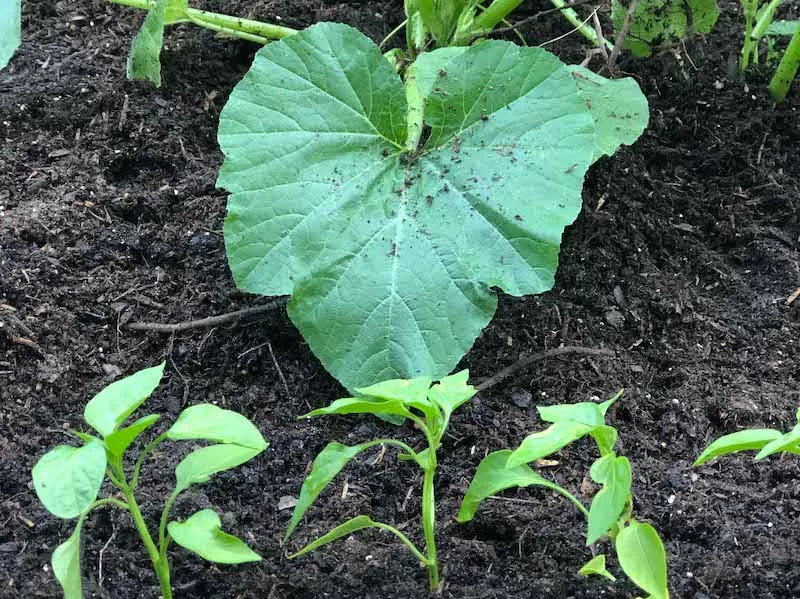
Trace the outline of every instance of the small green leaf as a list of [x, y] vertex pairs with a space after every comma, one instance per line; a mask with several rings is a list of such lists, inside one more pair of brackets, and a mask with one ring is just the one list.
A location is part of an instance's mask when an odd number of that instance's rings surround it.
[[621, 388], [616, 394], [609, 399], [599, 404], [599, 406], [604, 417], [605, 417], [609, 408], [618, 400], [623, 396], [625, 389]]
[[169, 533], [177, 544], [197, 554], [208, 561], [224, 564], [235, 564], [258, 561], [263, 559], [248, 547], [243, 541], [221, 530], [221, 522], [219, 516], [211, 509], [204, 509], [195, 513], [183, 523], [173, 521], [168, 524]]
[[709, 445], [702, 453], [694, 463], [693, 466], [697, 467], [717, 457], [742, 451], [753, 450], [760, 450], [770, 443], [783, 437], [782, 432], [772, 429], [751, 429], [740, 431], [721, 437]]
[[335, 442], [331, 442], [318, 454], [313, 463], [311, 471], [302, 484], [299, 498], [294, 510], [282, 543], [286, 542], [299, 523], [305, 513], [317, 497], [345, 466], [352, 459], [360, 452], [375, 445], [371, 443], [366, 443], [353, 446], [348, 446]]
[[761, 460], [767, 457], [781, 452], [795, 450], [800, 442], [800, 425], [796, 425], [790, 432], [784, 434], [765, 445], [755, 457], [756, 460]]
[[65, 599], [82, 599], [82, 585], [80, 555], [80, 531], [81, 521], [67, 540], [56, 548], [52, 555], [51, 562], [53, 572], [63, 591]]
[[185, 457], [176, 467], [177, 491], [182, 491], [194, 484], [200, 484], [208, 481], [212, 475], [241, 465], [261, 453], [264, 449], [258, 449], [232, 444], [220, 444], [201, 448], [194, 451]]
[[21, 42], [21, 0], [3, 0], [0, 4], [0, 69], [5, 68], [17, 48]]
[[419, 10], [425, 25], [439, 45], [446, 46], [458, 22], [460, 16], [466, 5], [466, 0], [419, 0]]
[[612, 453], [595, 461], [590, 469], [590, 476], [596, 483], [604, 485], [602, 489], [596, 494], [590, 506], [588, 522], [587, 545], [591, 545], [610, 530], [623, 512], [630, 493], [632, 480], [630, 464], [627, 458], [617, 456]]
[[167, 0], [155, 0], [155, 3], [149, 11], [139, 31], [133, 40], [127, 61], [127, 77], [131, 80], [141, 79], [148, 80], [159, 88], [161, 84], [161, 70], [160, 55], [163, 43], [163, 37], [167, 4]]
[[100, 442], [91, 441], [79, 448], [70, 446], [60, 445], [47, 453], [37, 462], [32, 471], [34, 487], [40, 500], [48, 511], [60, 518], [73, 518], [79, 516], [96, 498], [105, 476], [106, 460], [106, 450]]
[[601, 409], [599, 404], [588, 402], [579, 402], [581, 403], [556, 405], [550, 406], [536, 406], [542, 420], [546, 422], [555, 423], [568, 421], [581, 423], [592, 427], [599, 426], [604, 424], [604, 413]]
[[594, 557], [581, 568], [578, 573], [584, 576], [595, 575], [599, 575], [604, 577], [613, 582], [616, 582], [616, 578], [606, 569], [606, 556], [602, 554]]
[[304, 548], [290, 556], [289, 559], [295, 558], [312, 551], [324, 545], [362, 529], [376, 526], [376, 522], [367, 516], [363, 515], [353, 518], [336, 527], [326, 534], [307, 545]]
[[776, 20], [771, 23], [766, 32], [766, 36], [792, 36], [799, 27], [800, 29], [800, 20]]
[[149, 415], [141, 418], [136, 421], [129, 426], [113, 432], [105, 437], [104, 443], [109, 452], [117, 456], [122, 456], [133, 441], [143, 432], [159, 419], [160, 415]]
[[466, 522], [472, 519], [479, 506], [485, 499], [511, 487], [518, 487], [522, 488], [534, 485], [545, 487], [554, 490], [560, 490], [560, 487], [537, 474], [526, 464], [519, 465], [512, 467], [507, 466], [512, 453], [509, 449], [489, 453], [481, 462], [462, 502], [457, 519], [458, 522]]
[[464, 370], [458, 373], [445, 377], [438, 383], [429, 389], [427, 395], [429, 400], [437, 405], [441, 408], [446, 421], [448, 420], [451, 414], [461, 405], [473, 397], [476, 393], [476, 389], [467, 383], [469, 375], [469, 370]]
[[259, 431], [246, 417], [234, 411], [223, 409], [211, 404], [199, 404], [185, 409], [167, 432], [168, 438], [176, 440], [202, 439], [227, 444], [231, 443], [260, 450], [265, 449], [268, 445]]
[[133, 413], [154, 391], [160, 383], [166, 363], [162, 361], [160, 365], [142, 370], [109, 385], [88, 402], [84, 410], [84, 420], [105, 437], [115, 431], [119, 425]]
[[363, 414], [386, 415], [395, 415], [404, 418], [412, 415], [401, 400], [386, 400], [368, 397], [353, 397], [340, 399], [335, 401], [330, 405], [326, 407], [314, 410], [301, 417], [307, 418], [324, 415], [339, 414]]
[[617, 440], [618, 432], [612, 426], [606, 425], [602, 425], [594, 428], [590, 433], [590, 434], [597, 444], [601, 456], [604, 456], [612, 452]]
[[666, 554], [662, 543], [656, 531], [651, 525], [631, 520], [629, 525], [620, 531], [616, 538], [615, 544], [619, 563], [626, 575], [638, 586], [651, 595], [652, 599], [668, 599]]
[[543, 431], [530, 435], [524, 439], [520, 446], [513, 452], [508, 461], [508, 465], [512, 467], [531, 462], [549, 456], [592, 431], [594, 427], [589, 425], [574, 421], [564, 420], [555, 423]]

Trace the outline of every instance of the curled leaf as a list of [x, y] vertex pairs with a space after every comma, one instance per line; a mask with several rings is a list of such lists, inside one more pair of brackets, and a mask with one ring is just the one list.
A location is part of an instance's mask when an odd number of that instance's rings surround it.
[[194, 514], [184, 522], [171, 521], [168, 525], [168, 531], [177, 544], [195, 553], [208, 561], [225, 564], [236, 564], [261, 560], [262, 558], [248, 547], [245, 543], [236, 537], [222, 531], [220, 518], [212, 509], [203, 509]]

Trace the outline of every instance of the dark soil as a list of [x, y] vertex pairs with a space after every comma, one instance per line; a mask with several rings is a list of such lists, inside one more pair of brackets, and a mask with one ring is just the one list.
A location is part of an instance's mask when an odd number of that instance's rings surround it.
[[[615, 349], [616, 358], [560, 358], [536, 365], [481, 394], [455, 416], [441, 456], [437, 511], [445, 597], [632, 597], [633, 586], [579, 578], [575, 573], [588, 558], [580, 516], [563, 501], [536, 490], [508, 493], [509, 501], [488, 501], [470, 525], [456, 525], [453, 519], [474, 469], [487, 451], [514, 446], [539, 423], [534, 406], [608, 396], [621, 386], [628, 390], [612, 415], [625, 453], [633, 461], [637, 516], [654, 524], [667, 545], [672, 596], [698, 599], [800, 597], [800, 564], [797, 559], [800, 462], [790, 457], [755, 464], [745, 455], [692, 471], [689, 465], [711, 438], [747, 426], [791, 427], [800, 397], [800, 299], [787, 307], [786, 299], [800, 284], [800, 124], [797, 91], [777, 109], [765, 93], [765, 76], [757, 74], [748, 86], [729, 78], [729, 57], [740, 35], [735, 6], [728, 3], [713, 35], [645, 61], [623, 60], [622, 67], [638, 79], [651, 102], [651, 126], [638, 144], [595, 166], [586, 184], [584, 213], [566, 233], [556, 289], [539, 297], [503, 298], [498, 314], [463, 361], [478, 382], [525, 355], [564, 344]], [[178, 517], [209, 505], [224, 515], [225, 528], [245, 539], [266, 558], [255, 565], [219, 568], [177, 549], [172, 574], [178, 598], [406, 598], [428, 596], [426, 574], [403, 548], [379, 533], [363, 534], [292, 562], [278, 545], [291, 511], [278, 509], [279, 497], [297, 494], [309, 462], [328, 441], [357, 442], [389, 430], [369, 419], [296, 422], [296, 415], [334, 400], [342, 391], [312, 355], [282, 309], [251, 323], [167, 336], [124, 330], [131, 321], [175, 322], [232, 311], [265, 301], [234, 289], [220, 236], [226, 197], [213, 186], [221, 158], [215, 139], [218, 111], [252, 59], [253, 45], [215, 38], [210, 32], [182, 25], [167, 34], [162, 89], [125, 81], [125, 56], [142, 14], [95, 0], [30, 0], [24, 4], [25, 42], [0, 79], [0, 302], [17, 310], [0, 316], [0, 597], [58, 597], [49, 563], [51, 551], [69, 535], [74, 523], [50, 517], [31, 491], [30, 468], [49, 446], [70, 441], [66, 429], [80, 426], [85, 400], [116, 377], [168, 359], [167, 377], [147, 406], [170, 422], [185, 405], [209, 400], [250, 416], [273, 444], [260, 458], [187, 493], [174, 510]], [[419, 480], [413, 467], [387, 457], [374, 464], [377, 450], [350, 466], [309, 512], [291, 547], [360, 512], [400, 525], [418, 540]], [[106, 510], [91, 516], [82, 536], [86, 596], [120, 599], [158, 597], [156, 580], [126, 515]], [[352, 23], [378, 41], [400, 21], [401, 2], [334, 2], [330, 0], [237, 0], [208, 6], [299, 27], [324, 19]], [[144, 469], [144, 513], [154, 525], [180, 455], [163, 450]], [[578, 494], [593, 455], [588, 443], [563, 452], [546, 474]], [[549, 17], [524, 32], [539, 42], [567, 32], [568, 25]], [[565, 60], [582, 60], [586, 47], [574, 35], [550, 47]], [[544, 3], [529, 2], [519, 16], [543, 9]], [[36, 347], [13, 341], [28, 337]]]

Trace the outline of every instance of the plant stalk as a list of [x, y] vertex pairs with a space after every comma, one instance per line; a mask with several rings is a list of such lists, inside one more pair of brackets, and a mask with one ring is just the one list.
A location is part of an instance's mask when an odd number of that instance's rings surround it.
[[744, 72], [750, 64], [750, 59], [753, 52], [753, 46], [759, 43], [751, 37], [753, 32], [755, 19], [758, 7], [758, 0], [742, 0], [742, 6], [745, 19], [745, 36], [740, 57], [740, 72]]
[[[584, 37], [595, 45], [599, 47], [601, 43], [594, 28], [583, 21], [574, 9], [570, 8], [568, 3], [564, 0], [550, 0], [555, 7], [559, 8], [564, 16]], [[605, 45], [608, 50], [613, 50], [613, 44], [605, 39]]]
[[428, 441], [427, 464], [423, 469], [424, 473], [422, 499], [422, 518], [423, 530], [426, 547], [425, 547], [428, 561], [427, 565], [430, 583], [430, 589], [434, 591], [438, 590], [440, 585], [435, 530], [435, 502], [434, 479], [438, 463], [437, 462], [436, 449], [438, 445], [439, 439], [435, 437], [424, 423], [422, 427]]
[[490, 6], [475, 18], [475, 24], [474, 28], [479, 31], [484, 30], [489, 31], [492, 29], [518, 7], [522, 0], [494, 0]]
[[782, 102], [785, 98], [792, 83], [800, 67], [800, 28], [795, 31], [785, 52], [770, 83], [769, 88], [772, 95], [777, 102]]
[[[269, 40], [282, 38], [298, 32], [291, 28], [239, 17], [192, 8], [187, 8], [186, 13], [186, 19], [200, 26], [258, 43], [264, 43]], [[154, 0], [109, 0], [109, 2], [149, 11], [154, 4]]]

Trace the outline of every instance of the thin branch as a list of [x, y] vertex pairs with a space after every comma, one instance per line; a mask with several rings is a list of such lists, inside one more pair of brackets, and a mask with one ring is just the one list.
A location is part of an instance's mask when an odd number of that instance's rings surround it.
[[136, 331], [149, 331], [164, 334], [172, 334], [196, 329], [213, 327], [236, 322], [261, 314], [273, 311], [284, 306], [287, 301], [284, 297], [265, 304], [229, 313], [196, 320], [170, 324], [137, 322], [125, 325], [125, 329]]
[[537, 13], [507, 27], [496, 28], [490, 31], [481, 32], [475, 33], [468, 41], [469, 45], [477, 39], [490, 35], [507, 33], [514, 31], [520, 27], [531, 23], [542, 17], [553, 13], [560, 12], [564, 10], [595, 2], [597, 0], [579, 0], [574, 3], [559, 7], [548, 9]]
[[535, 363], [549, 358], [567, 355], [600, 356], [614, 356], [615, 352], [609, 349], [595, 348], [586, 348], [578, 346], [565, 346], [548, 350], [544, 352], [525, 357], [496, 374], [477, 386], [477, 391], [482, 391], [491, 387], [501, 382], [513, 374]]
[[610, 71], [613, 73], [617, 59], [620, 53], [624, 41], [628, 33], [631, 23], [631, 19], [636, 8], [637, 0], [631, 0], [624, 18], [623, 24], [617, 36], [611, 53], [609, 57], [607, 65]]

